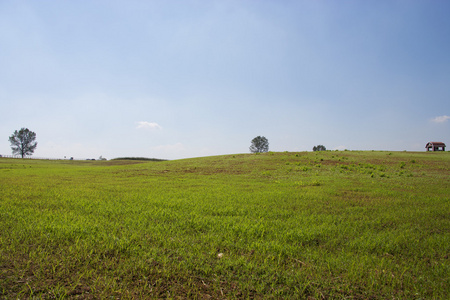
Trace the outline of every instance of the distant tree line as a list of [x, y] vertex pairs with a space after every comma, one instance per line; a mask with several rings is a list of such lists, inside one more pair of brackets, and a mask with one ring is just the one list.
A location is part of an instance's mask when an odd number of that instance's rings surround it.
[[313, 151], [326, 151], [326, 147], [322, 145], [318, 145], [313, 147]]
[[136, 160], [153, 161], [167, 161], [167, 159], [148, 158], [142, 157], [118, 157], [120, 158], [115, 158], [111, 160]]
[[[37, 146], [36, 137], [36, 133], [31, 131], [27, 128], [22, 128], [18, 131], [16, 130], [9, 138], [13, 154], [17, 155], [21, 155], [22, 158], [33, 154]], [[252, 153], [259, 153], [268, 152], [269, 148], [269, 143], [267, 138], [263, 136], [258, 136], [251, 140], [251, 145], [249, 148]], [[160, 161], [165, 161], [165, 159], [161, 159], [140, 157], [122, 157], [120, 158], [115, 158], [115, 160], [137, 160]], [[324, 151], [326, 150], [325, 146], [321, 145], [313, 146], [313, 151]], [[101, 155], [99, 160], [105, 160]]]
[[[256, 136], [251, 142], [250, 151], [253, 153], [257, 153], [268, 152], [269, 148], [269, 143], [267, 138], [263, 136]], [[323, 145], [318, 145], [313, 147], [313, 151], [326, 151], [326, 147]]]

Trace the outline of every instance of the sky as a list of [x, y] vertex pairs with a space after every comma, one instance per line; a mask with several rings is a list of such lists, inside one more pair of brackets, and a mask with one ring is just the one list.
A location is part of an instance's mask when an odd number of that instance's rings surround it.
[[36, 133], [38, 145], [32, 157], [82, 159], [104, 157], [108, 159], [127, 156], [172, 159], [243, 153], [248, 153], [252, 138], [263, 135], [269, 140], [269, 151], [311, 151], [315, 145], [323, 145], [330, 150], [355, 150], [424, 151], [427, 141], [441, 141], [450, 145], [450, 0], [384, 0], [371, 1], [271, 0], [139, 0], [22, 1], [0, 0], [0, 154], [12, 155], [8, 137], [23, 126]]

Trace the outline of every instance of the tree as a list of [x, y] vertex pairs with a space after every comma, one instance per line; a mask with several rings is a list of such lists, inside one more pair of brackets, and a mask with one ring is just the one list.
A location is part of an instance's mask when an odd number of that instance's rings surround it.
[[268, 139], [263, 136], [256, 136], [251, 142], [250, 151], [253, 153], [257, 153], [268, 152], [269, 146]]
[[15, 131], [12, 136], [9, 137], [9, 141], [10, 141], [13, 154], [18, 154], [23, 158], [28, 155], [32, 155], [32, 154], [37, 146], [37, 142], [35, 142], [36, 138], [36, 133], [31, 131], [26, 128], [22, 128], [19, 131]]
[[326, 151], [326, 147], [322, 145], [318, 145], [313, 147], [313, 151]]

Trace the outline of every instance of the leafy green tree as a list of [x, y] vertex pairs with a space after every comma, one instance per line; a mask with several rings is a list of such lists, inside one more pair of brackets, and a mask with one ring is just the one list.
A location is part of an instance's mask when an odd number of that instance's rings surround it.
[[257, 153], [268, 152], [269, 146], [268, 139], [263, 136], [256, 136], [251, 142], [250, 151], [253, 153]]
[[18, 154], [23, 158], [28, 155], [32, 155], [34, 151], [37, 146], [36, 137], [36, 133], [31, 131], [26, 128], [22, 128], [18, 131], [16, 130], [9, 138], [13, 154]]
[[322, 145], [318, 145], [313, 147], [313, 151], [326, 151], [326, 147]]

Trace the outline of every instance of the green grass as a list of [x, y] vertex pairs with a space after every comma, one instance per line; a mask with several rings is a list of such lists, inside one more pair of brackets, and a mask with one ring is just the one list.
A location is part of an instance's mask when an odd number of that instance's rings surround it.
[[53, 161], [0, 159], [0, 299], [62, 299], [67, 298], [102, 299], [163, 298], [186, 299], [280, 298], [301, 299], [449, 299], [450, 214], [450, 153], [324, 151], [322, 152], [243, 154], [158, 162], [131, 160], [93, 161]]

